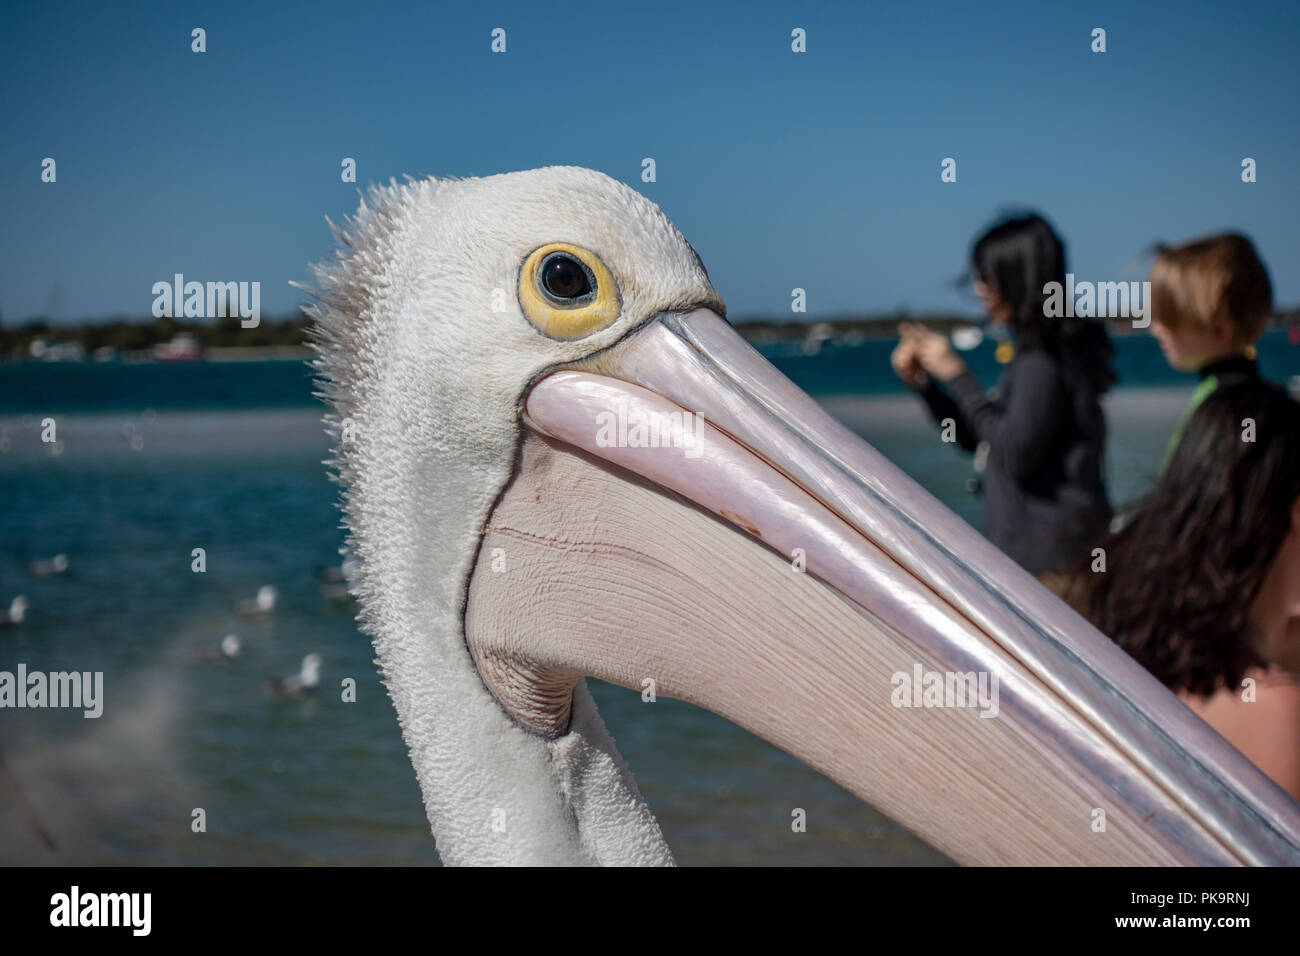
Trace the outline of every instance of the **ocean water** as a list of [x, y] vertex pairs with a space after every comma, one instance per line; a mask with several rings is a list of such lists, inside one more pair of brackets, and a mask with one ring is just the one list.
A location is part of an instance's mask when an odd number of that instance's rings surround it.
[[[287, 361], [134, 365], [118, 362], [92, 363], [0, 363], [0, 415], [119, 411], [136, 414], [146, 409], [255, 409], [313, 407], [310, 371], [305, 363]], [[889, 355], [895, 344], [892, 340], [868, 340], [854, 345], [826, 342], [811, 352], [798, 342], [774, 344], [761, 350], [779, 369], [813, 396], [905, 394], [905, 389], [889, 369]], [[1154, 338], [1143, 335], [1117, 340], [1116, 367], [1121, 387], [1186, 386], [1194, 377], [1169, 369]], [[1300, 347], [1289, 345], [1286, 333], [1276, 328], [1267, 332], [1258, 345], [1260, 369], [1266, 376], [1280, 381], [1300, 373]], [[991, 386], [999, 372], [993, 340], [985, 340], [980, 346], [962, 355], [981, 380]]]
[[[234, 365], [0, 365], [0, 606], [22, 592], [31, 604], [22, 626], [0, 629], [0, 669], [105, 671], [105, 715], [93, 721], [67, 711], [0, 710], [0, 864], [84, 863], [105, 864], [436, 864], [437, 856], [393, 711], [374, 671], [372, 650], [353, 624], [353, 606], [322, 594], [321, 571], [339, 565], [337, 491], [320, 464], [326, 450], [304, 368], [295, 362]], [[633, 692], [591, 681], [599, 707], [681, 864], [927, 864], [944, 862], [941, 855], [799, 762], [708, 712], [664, 698], [649, 707]], [[877, 342], [849, 357], [834, 347], [819, 357], [774, 354], [776, 361], [848, 424], [970, 521], [979, 522], [979, 500], [964, 489], [970, 461], [942, 443], [911, 396], [896, 394]], [[1110, 396], [1110, 483], [1117, 500], [1132, 498], [1147, 486], [1192, 383], [1159, 375]], [[275, 701], [267, 679], [292, 672], [310, 651], [323, 655], [323, 686], [356, 679], [358, 702], [344, 705], [332, 691], [307, 700]], [[269, 582], [279, 590], [279, 604], [269, 616], [240, 616], [235, 606]], [[1262, 351], [1262, 364], [1273, 377], [1300, 374], [1300, 349], [1284, 349]], [[61, 552], [70, 558], [66, 574], [36, 577], [28, 564]], [[232, 632], [241, 637], [242, 653], [232, 660], [210, 658], [220, 639]], [[50, 413], [58, 421], [58, 452], [40, 441], [40, 419]], [[191, 573], [191, 549], [206, 548], [207, 573]], [[792, 807], [807, 810], [807, 833], [790, 831]], [[1121, 343], [1122, 364], [1140, 367], [1150, 356], [1126, 354], [1133, 341]], [[206, 814], [206, 833], [190, 829], [196, 807]], [[37, 836], [32, 813], [55, 843], [52, 849]], [[989, 382], [996, 371], [984, 355], [976, 361]]]

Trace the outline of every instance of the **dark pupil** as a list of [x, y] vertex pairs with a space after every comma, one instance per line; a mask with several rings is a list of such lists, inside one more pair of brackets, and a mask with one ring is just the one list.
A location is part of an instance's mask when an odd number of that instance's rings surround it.
[[585, 270], [571, 258], [556, 256], [544, 263], [542, 279], [545, 290], [556, 298], [565, 299], [579, 298], [591, 292], [590, 285]]

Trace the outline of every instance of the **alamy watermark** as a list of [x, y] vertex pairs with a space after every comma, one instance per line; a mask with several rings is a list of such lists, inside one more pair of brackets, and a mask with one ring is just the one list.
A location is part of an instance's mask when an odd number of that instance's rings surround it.
[[212, 319], [238, 315], [242, 328], [256, 328], [260, 323], [260, 282], [212, 282], [185, 281], [183, 274], [176, 273], [172, 282], [158, 281], [151, 287], [154, 298], [152, 313], [155, 318], [205, 318]]
[[925, 671], [920, 663], [916, 663], [911, 672], [899, 671], [892, 675], [891, 684], [894, 688], [891, 694], [891, 702], [894, 707], [941, 708], [979, 708], [981, 718], [996, 718], [999, 711], [999, 681], [996, 673], [980, 672]]
[[616, 410], [600, 411], [596, 416], [596, 443], [598, 447], [639, 448], [680, 448], [688, 459], [699, 458], [703, 453], [703, 441], [704, 417], [698, 413], [681, 410], [669, 412], [649, 411], [637, 405], [630, 407], [627, 399], [619, 399]]
[[51, 896], [50, 925], [54, 927], [131, 927], [133, 936], [148, 936], [151, 931], [151, 892], [113, 893], [82, 892], [79, 886], [73, 884], [68, 893], [56, 893]]
[[84, 709], [83, 717], [89, 719], [101, 717], [103, 710], [103, 672], [56, 672], [28, 671], [25, 663], [18, 663], [16, 672], [0, 671], [0, 708], [59, 708]]
[[1042, 289], [1046, 298], [1043, 305], [1044, 316], [1051, 318], [1071, 317], [1094, 318], [1130, 318], [1134, 328], [1142, 329], [1149, 326], [1151, 286], [1150, 281], [1112, 282], [1094, 283], [1086, 280], [1077, 282], [1073, 273], [1067, 273], [1065, 285], [1055, 281], [1047, 282]]

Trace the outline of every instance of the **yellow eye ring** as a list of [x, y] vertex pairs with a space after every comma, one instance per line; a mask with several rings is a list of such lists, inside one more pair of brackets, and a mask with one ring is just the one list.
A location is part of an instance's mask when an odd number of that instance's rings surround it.
[[579, 339], [608, 326], [616, 320], [621, 310], [620, 296], [612, 274], [599, 258], [587, 250], [567, 243], [550, 243], [533, 251], [523, 263], [519, 283], [519, 300], [525, 316], [542, 333], [552, 338], [568, 341]]

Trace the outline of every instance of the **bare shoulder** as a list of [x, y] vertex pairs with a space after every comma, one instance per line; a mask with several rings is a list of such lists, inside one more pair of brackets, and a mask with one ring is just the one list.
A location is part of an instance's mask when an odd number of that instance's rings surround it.
[[1209, 698], [1192, 698], [1184, 695], [1182, 700], [1262, 770], [1296, 798], [1300, 800], [1300, 680], [1281, 671], [1251, 671], [1246, 677], [1254, 682], [1236, 690], [1223, 689]]
[[1288, 713], [1300, 719], [1300, 677], [1279, 670], [1270, 670], [1247, 675], [1255, 680], [1256, 704], [1262, 705], [1280, 716]]
[[1300, 680], [1279, 672], [1271, 671], [1261, 677], [1258, 683], [1256, 700], [1251, 711], [1254, 727], [1247, 745], [1241, 748], [1256, 764], [1294, 797], [1300, 800]]

